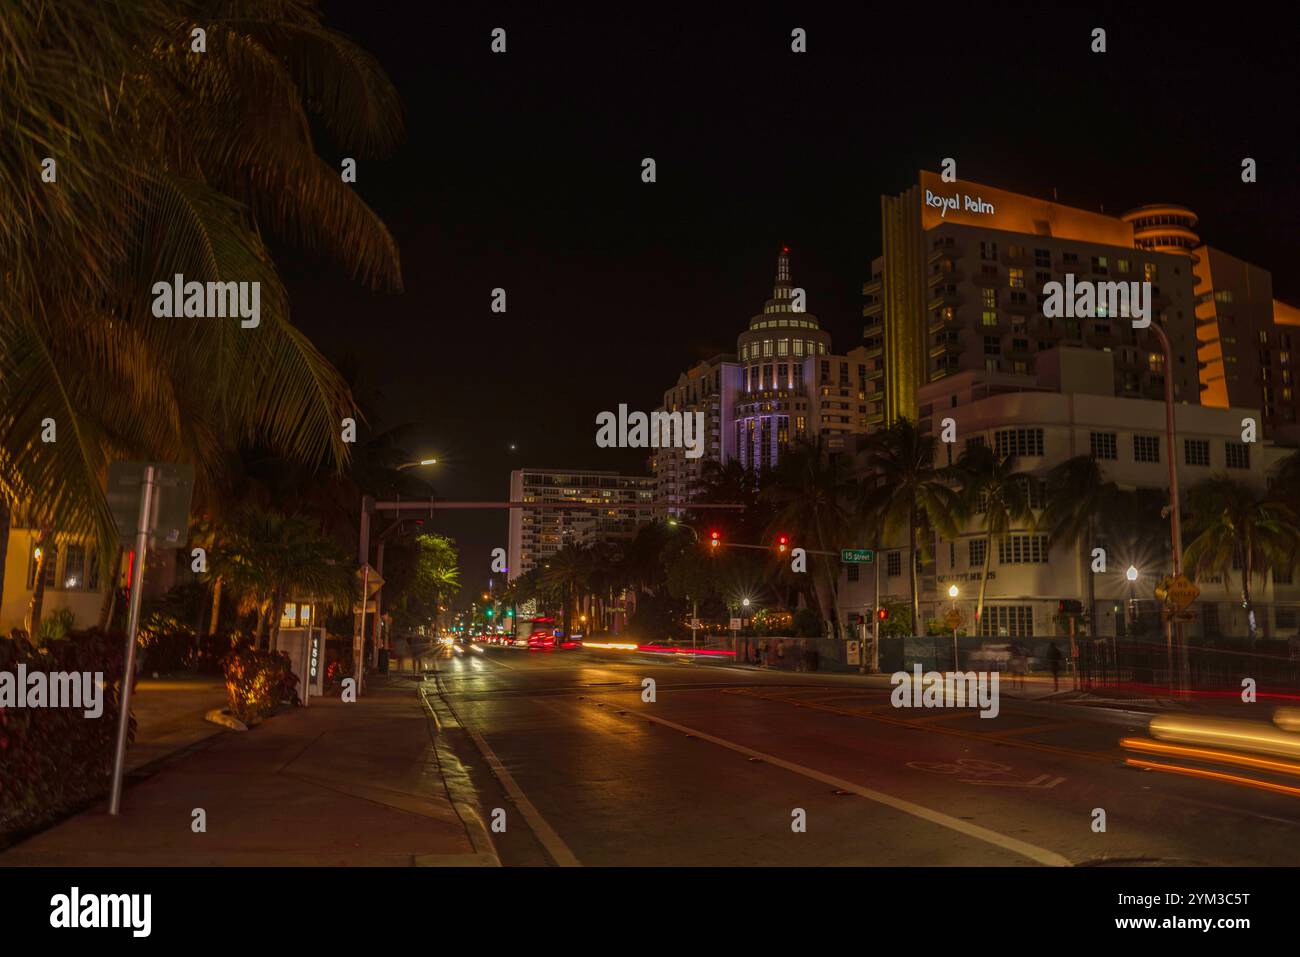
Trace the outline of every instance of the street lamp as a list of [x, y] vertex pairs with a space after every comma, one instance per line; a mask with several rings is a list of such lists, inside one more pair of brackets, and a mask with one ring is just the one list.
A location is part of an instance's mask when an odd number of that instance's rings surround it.
[[429, 466], [438, 464], [437, 458], [427, 458], [421, 460], [402, 463], [395, 467], [399, 471], [408, 468], [423, 466]]

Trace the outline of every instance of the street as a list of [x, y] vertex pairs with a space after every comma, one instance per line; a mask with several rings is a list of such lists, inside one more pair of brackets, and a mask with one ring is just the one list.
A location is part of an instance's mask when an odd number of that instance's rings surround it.
[[[1290, 865], [1300, 851], [1300, 807], [1296, 798], [1231, 784], [1124, 767], [1120, 738], [1144, 733], [1141, 721], [1088, 720], [1004, 693], [998, 718], [982, 720], [975, 709], [894, 709], [886, 677], [783, 672], [581, 652], [537, 652], [482, 645], [442, 657], [421, 690], [460, 720], [466, 732], [459, 751], [481, 792], [483, 820], [504, 808], [506, 833], [494, 835], [503, 864], [669, 865], [1001, 865]], [[644, 678], [655, 681], [655, 701], [642, 701]]]

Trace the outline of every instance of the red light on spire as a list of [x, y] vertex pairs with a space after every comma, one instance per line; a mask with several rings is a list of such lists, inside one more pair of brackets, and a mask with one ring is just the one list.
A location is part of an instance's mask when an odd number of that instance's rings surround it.
[[787, 254], [791, 251], [790, 250], [788, 246], [783, 246], [782, 248], [782, 252], [786, 254]]

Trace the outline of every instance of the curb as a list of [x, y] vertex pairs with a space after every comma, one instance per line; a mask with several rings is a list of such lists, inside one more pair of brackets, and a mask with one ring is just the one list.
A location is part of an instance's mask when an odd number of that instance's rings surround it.
[[453, 806], [465, 829], [475, 853], [467, 855], [417, 855], [414, 859], [415, 866], [467, 866], [498, 867], [502, 865], [487, 827], [477, 809], [478, 794], [464, 772], [449, 773], [450, 769], [459, 767], [459, 760], [442, 740], [441, 731], [444, 726], [459, 727], [459, 723], [451, 712], [441, 715], [429, 699], [421, 682], [415, 691], [433, 724], [431, 732], [441, 778]]

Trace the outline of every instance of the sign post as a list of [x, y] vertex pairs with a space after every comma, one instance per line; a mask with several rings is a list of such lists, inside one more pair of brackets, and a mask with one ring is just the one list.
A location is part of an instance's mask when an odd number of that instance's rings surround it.
[[[130, 704], [135, 665], [136, 640], [139, 622], [144, 574], [150, 540], [164, 548], [175, 548], [188, 530], [188, 519], [193, 480], [193, 467], [144, 463], [116, 462], [110, 464], [106, 497], [123, 545], [134, 547], [124, 666], [108, 814], [115, 816], [119, 814], [130, 719]], [[109, 586], [116, 588], [116, 568]], [[134, 491], [139, 486], [138, 500]]]

